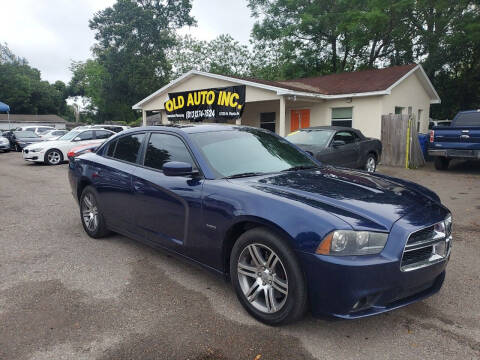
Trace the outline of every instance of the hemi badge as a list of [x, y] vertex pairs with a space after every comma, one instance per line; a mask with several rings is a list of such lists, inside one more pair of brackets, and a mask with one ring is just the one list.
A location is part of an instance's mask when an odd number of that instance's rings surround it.
[[210, 224], [206, 224], [206, 227], [212, 229], [212, 230], [216, 230], [216, 226]]

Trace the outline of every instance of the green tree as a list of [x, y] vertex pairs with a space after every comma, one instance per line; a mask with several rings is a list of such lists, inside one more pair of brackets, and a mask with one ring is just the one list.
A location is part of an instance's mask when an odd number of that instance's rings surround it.
[[247, 46], [241, 44], [235, 40], [228, 34], [223, 34], [210, 41], [205, 41], [196, 39], [189, 35], [178, 37], [176, 45], [168, 51], [168, 58], [172, 66], [172, 77], [177, 77], [191, 70], [205, 71], [227, 75], [246, 76], [249, 74], [250, 60], [251, 54]]
[[[166, 56], [166, 50], [175, 44], [174, 30], [185, 25], [194, 25], [194, 19], [189, 15], [191, 8], [191, 0], [171, 0], [167, 1], [155, 0], [118, 0], [114, 5], [95, 14], [89, 25], [91, 29], [95, 31], [94, 63], [88, 63], [84, 66], [73, 65], [73, 76], [74, 80], [70, 85], [72, 95], [84, 94], [91, 97], [92, 103], [97, 113], [97, 121], [113, 120], [130, 122], [136, 119], [137, 115], [131, 109], [131, 105], [156, 90], [167, 82], [170, 77], [170, 66]], [[82, 85], [88, 86], [82, 89]]]
[[22, 114], [57, 114], [61, 116], [65, 114], [67, 110], [65, 100], [67, 96], [67, 91], [66, 86], [61, 80], [52, 85], [47, 81], [42, 81], [40, 71], [29, 66], [27, 60], [19, 57], [14, 54], [10, 50], [6, 44], [0, 45], [0, 100], [10, 105], [11, 113]]

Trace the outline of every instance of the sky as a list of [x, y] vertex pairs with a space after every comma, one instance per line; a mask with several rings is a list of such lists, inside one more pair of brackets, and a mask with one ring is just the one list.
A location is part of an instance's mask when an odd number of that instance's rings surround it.
[[[70, 81], [71, 75], [69, 68], [72, 60], [83, 61], [91, 56], [91, 48], [94, 43], [94, 32], [89, 29], [88, 24], [94, 13], [114, 4], [115, 0], [6, 0], [1, 2], [2, 19], [0, 23], [0, 42], [6, 42], [11, 50], [18, 56], [26, 58], [31, 66], [41, 70], [42, 79], [52, 82], [59, 80], [66, 82]], [[254, 21], [250, 16], [246, 0], [193, 0], [192, 15], [197, 19], [198, 27], [183, 28], [178, 32], [182, 34], [189, 34], [201, 40], [211, 40], [222, 33], [229, 33], [234, 38], [242, 43], [247, 44]]]

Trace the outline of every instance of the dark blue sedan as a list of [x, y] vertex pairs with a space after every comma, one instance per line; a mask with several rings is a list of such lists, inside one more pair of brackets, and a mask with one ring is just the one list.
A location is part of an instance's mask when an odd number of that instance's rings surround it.
[[289, 322], [300, 318], [309, 307], [313, 314], [347, 318], [357, 318], [385, 312], [425, 298], [437, 292], [442, 285], [451, 247], [451, 216], [436, 194], [420, 185], [378, 174], [372, 175], [363, 171], [323, 166], [294, 145], [270, 132], [255, 128], [224, 125], [180, 125], [131, 129], [111, 138], [96, 151], [71, 160], [69, 176], [73, 194], [80, 204], [80, 215], [84, 229], [91, 237], [100, 238], [113, 231], [146, 243], [169, 250], [230, 278], [239, 300], [248, 312], [260, 321], [273, 325]]

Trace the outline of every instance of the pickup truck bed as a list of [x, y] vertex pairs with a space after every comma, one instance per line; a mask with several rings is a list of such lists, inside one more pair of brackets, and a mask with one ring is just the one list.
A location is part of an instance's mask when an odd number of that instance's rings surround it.
[[435, 158], [435, 165], [436, 169], [441, 170], [447, 169], [451, 159], [461, 159], [465, 160], [474, 159], [480, 159], [480, 110], [460, 111], [454, 118], [450, 127], [439, 126], [430, 130], [430, 137], [428, 147], [428, 154]]

